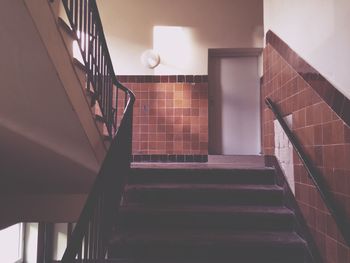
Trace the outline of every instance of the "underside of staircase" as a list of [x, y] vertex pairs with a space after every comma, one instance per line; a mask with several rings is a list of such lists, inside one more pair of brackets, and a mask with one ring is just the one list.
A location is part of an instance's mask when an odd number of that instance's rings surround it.
[[151, 164], [145, 165], [134, 165], [127, 186], [115, 231], [109, 247], [108, 258], [128, 262], [163, 262], [206, 262], [271, 263], [278, 262], [291, 263], [312, 262], [309, 257], [306, 243], [295, 231], [296, 219], [294, 212], [286, 207], [284, 203], [285, 199], [283, 188], [276, 184], [276, 174], [274, 169], [266, 167], [258, 168], [234, 168], [213, 166], [189, 165], [160, 165], [156, 168]]

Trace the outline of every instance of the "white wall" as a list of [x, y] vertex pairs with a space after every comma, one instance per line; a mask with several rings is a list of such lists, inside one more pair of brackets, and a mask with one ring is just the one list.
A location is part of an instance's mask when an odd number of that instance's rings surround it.
[[[262, 47], [263, 43], [263, 2], [259, 0], [160, 0], [99, 0], [98, 4], [108, 44], [114, 65], [117, 74], [207, 74], [208, 62], [208, 48], [239, 48]], [[154, 70], [144, 68], [140, 61], [141, 53], [148, 49], [155, 49], [160, 53], [161, 65]]]
[[350, 0], [264, 0], [264, 27], [265, 33], [270, 29], [281, 38], [293, 49], [310, 64], [322, 74], [339, 90], [350, 99], [350, 76], [349, 72], [350, 62], [350, 32], [349, 28], [350, 6]]

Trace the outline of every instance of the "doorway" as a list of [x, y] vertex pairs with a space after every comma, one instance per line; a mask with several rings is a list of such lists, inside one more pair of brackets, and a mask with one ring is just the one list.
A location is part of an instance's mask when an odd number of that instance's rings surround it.
[[261, 153], [260, 134], [260, 84], [258, 66], [261, 49], [231, 49], [229, 50], [209, 50], [209, 61], [208, 65], [209, 85], [209, 154], [218, 155], [257, 155]]

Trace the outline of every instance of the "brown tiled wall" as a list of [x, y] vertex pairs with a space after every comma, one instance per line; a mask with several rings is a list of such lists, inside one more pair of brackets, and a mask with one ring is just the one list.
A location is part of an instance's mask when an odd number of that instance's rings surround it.
[[136, 96], [136, 101], [134, 109], [133, 130], [133, 155], [143, 154], [156, 155], [162, 154], [191, 155], [206, 155], [208, 151], [208, 89], [207, 76], [118, 76], [119, 80], [134, 92]]
[[[264, 51], [264, 72], [262, 90], [262, 100], [268, 96], [276, 103], [284, 116], [292, 113], [293, 123], [293, 130], [304, 149], [320, 172], [347, 220], [350, 225], [350, 129], [327, 103], [319, 96], [314, 87], [321, 84], [325, 93], [326, 84], [322, 81], [313, 81], [314, 88], [306, 81], [305, 77], [311, 74], [298, 74], [291, 62], [286, 60], [291, 57], [284, 57], [269, 43]], [[294, 156], [295, 196], [325, 262], [340, 263], [350, 262], [350, 249], [346, 246], [344, 241], [313, 183], [309, 178], [305, 169], [296, 154]], [[262, 101], [263, 108], [262, 121], [263, 148], [265, 154], [274, 155], [274, 117], [272, 113], [265, 105], [264, 101]], [[305, 73], [309, 66], [296, 55], [293, 59], [297, 65], [299, 58]], [[310, 67], [313, 75], [316, 71]], [[343, 108], [340, 112], [346, 111]]]

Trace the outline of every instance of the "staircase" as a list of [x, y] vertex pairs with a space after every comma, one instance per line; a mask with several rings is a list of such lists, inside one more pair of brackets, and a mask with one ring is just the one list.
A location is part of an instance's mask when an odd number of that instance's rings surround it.
[[132, 139], [132, 123], [134, 95], [116, 79], [95, 0], [62, 0], [68, 20], [57, 17], [57, 24], [70, 56], [74, 55], [72, 42], [79, 46], [81, 57], [73, 59], [74, 71], [84, 91], [93, 116], [106, 145], [109, 149], [77, 223], [70, 238], [62, 259], [63, 263], [83, 262], [195, 263], [224, 262], [255, 263], [293, 263], [310, 262], [306, 243], [296, 232], [296, 218], [293, 212], [285, 206], [285, 197], [283, 188], [277, 185], [275, 169], [269, 168], [228, 168], [206, 165], [196, 165], [172, 167], [136, 166], [130, 170], [130, 162]]
[[160, 262], [164, 263], [173, 262], [207, 262], [272, 263], [277, 262], [292, 263], [311, 262], [306, 259], [306, 243], [294, 230], [296, 220], [293, 211], [284, 206], [284, 190], [276, 184], [275, 170], [271, 168], [261, 168], [229, 169], [194, 166], [184, 168], [180, 167], [171, 169], [136, 167], [132, 169], [120, 213], [117, 230], [110, 245], [108, 254], [110, 259], [122, 259], [126, 262]]

